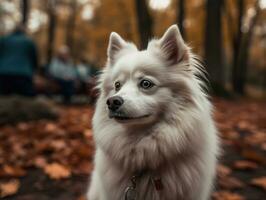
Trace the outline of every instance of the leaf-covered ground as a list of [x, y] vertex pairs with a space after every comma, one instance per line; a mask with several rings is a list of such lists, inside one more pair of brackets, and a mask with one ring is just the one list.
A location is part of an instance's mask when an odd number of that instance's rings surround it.
[[[58, 121], [49, 121], [43, 120], [36, 122], [20, 123], [16, 125], [4, 126], [0, 127], [0, 199], [7, 200], [83, 200], [90, 172], [92, 168], [92, 157], [94, 149], [94, 145], [92, 139], [91, 125], [91, 120], [93, 109], [88, 106], [74, 106], [66, 107], [60, 106], [60, 117]], [[229, 101], [215, 98], [214, 103], [216, 107], [215, 117], [220, 131], [223, 145], [223, 155], [218, 169], [218, 177], [216, 186], [216, 190], [213, 194], [213, 200], [261, 200], [265, 199], [266, 193], [266, 102], [246, 100], [241, 100]]]

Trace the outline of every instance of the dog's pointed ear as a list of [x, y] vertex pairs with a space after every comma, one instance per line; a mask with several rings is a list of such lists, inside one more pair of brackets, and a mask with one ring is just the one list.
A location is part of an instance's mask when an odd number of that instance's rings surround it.
[[113, 31], [110, 35], [108, 47], [107, 52], [108, 60], [109, 60], [111, 64], [113, 64], [115, 60], [117, 55], [122, 49], [126, 47], [127, 44], [125, 40], [123, 39], [122, 38], [118, 33], [114, 32]]
[[179, 29], [177, 25], [172, 25], [172, 26], [168, 28], [168, 29], [164, 34], [160, 40], [159, 38], [159, 47], [164, 57], [167, 61], [172, 64], [176, 64], [180, 62], [184, 59], [187, 59], [188, 57], [188, 48], [185, 43], [180, 33]]

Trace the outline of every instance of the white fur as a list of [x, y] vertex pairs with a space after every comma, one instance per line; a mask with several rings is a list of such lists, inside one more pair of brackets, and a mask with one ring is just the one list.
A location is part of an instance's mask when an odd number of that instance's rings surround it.
[[[209, 199], [215, 175], [216, 162], [219, 149], [219, 142], [216, 129], [212, 117], [212, 107], [202, 89], [202, 83], [198, 78], [202, 73], [201, 67], [181, 37], [177, 26], [173, 25], [169, 28], [161, 39], [152, 40], [149, 44], [147, 50], [139, 51], [133, 44], [125, 42], [117, 33], [111, 33], [108, 51], [108, 62], [100, 78], [99, 87], [101, 92], [93, 119], [94, 138], [96, 143], [95, 165], [88, 193], [88, 200], [123, 200], [125, 189], [129, 185], [131, 176], [140, 171], [146, 172], [137, 180], [137, 188], [138, 200], [205, 200]], [[126, 116], [135, 117], [150, 114], [148, 118], [124, 122], [118, 121], [108, 116], [109, 111], [106, 104], [107, 98], [118, 94], [125, 100], [122, 109]], [[149, 90], [140, 89], [139, 82], [144, 76], [156, 84]], [[160, 191], [155, 190], [150, 178], [155, 176], [161, 178], [164, 188]], [[118, 91], [114, 91], [114, 83], [118, 79], [123, 87]]]

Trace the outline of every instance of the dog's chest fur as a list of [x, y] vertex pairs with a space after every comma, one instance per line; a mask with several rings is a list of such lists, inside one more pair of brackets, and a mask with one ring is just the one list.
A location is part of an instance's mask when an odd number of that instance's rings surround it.
[[[187, 163], [182, 160], [175, 160], [170, 166], [166, 166], [162, 170], [150, 172], [151, 171], [144, 171], [136, 180], [136, 186], [137, 200], [145, 200], [149, 199], [154, 200], [174, 200], [178, 199], [187, 200], [198, 199], [194, 195], [196, 194], [189, 191], [194, 190], [200, 190], [198, 181], [200, 180], [200, 174], [202, 170], [197, 168], [199, 164], [192, 165], [192, 163]], [[99, 160], [99, 163], [103, 162], [106, 164], [101, 166], [100, 170], [99, 168], [100, 179], [105, 180], [102, 184], [102, 189], [104, 193], [100, 199], [103, 200], [124, 200], [126, 188], [131, 185], [132, 173], [120, 169], [108, 158], [104, 154], [99, 152], [98, 157], [100, 159], [104, 159], [101, 161]], [[161, 190], [157, 190], [152, 180], [152, 179], [159, 178], [163, 187]], [[194, 159], [193, 162], [197, 162]]]
[[[130, 137], [130, 134], [125, 134], [126, 130], [118, 126], [114, 126], [110, 127], [109, 123], [110, 119], [104, 114], [104, 108], [99, 103], [94, 118], [94, 134], [97, 145], [95, 160], [95, 168], [93, 174], [90, 195], [93, 197], [93, 188], [97, 188], [96, 198], [91, 198], [88, 200], [123, 200], [126, 188], [130, 185], [130, 180], [135, 171], [139, 171], [143, 169], [153, 169], [152, 174], [148, 171], [137, 180], [137, 187], [136, 189], [138, 196], [137, 200], [206, 200], [211, 188], [211, 183], [215, 173], [216, 155], [212, 152], [216, 152], [216, 138], [214, 125], [209, 115], [201, 113], [202, 117], [188, 123], [183, 123], [178, 126], [167, 122], [161, 122], [160, 125], [146, 136], [136, 140], [136, 137]], [[157, 191], [151, 181], [151, 177], [155, 176], [160, 178], [163, 185], [163, 190]], [[172, 116], [178, 116], [176, 113]], [[189, 134], [184, 133], [189, 132]]]

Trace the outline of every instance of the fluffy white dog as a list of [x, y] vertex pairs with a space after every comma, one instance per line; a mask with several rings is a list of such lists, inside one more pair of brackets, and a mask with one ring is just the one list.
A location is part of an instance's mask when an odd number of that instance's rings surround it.
[[96, 143], [95, 167], [92, 176], [88, 194], [88, 200], [205, 200], [209, 199], [215, 175], [219, 143], [215, 126], [212, 117], [212, 107], [202, 87], [204, 85], [198, 78], [203, 75], [200, 65], [188, 46], [184, 43], [177, 26], [173, 25], [165, 33], [162, 38], [151, 40], [146, 50], [139, 51], [134, 44], [126, 42], [116, 33], [111, 33], [108, 50], [108, 62], [100, 78], [99, 87], [101, 92], [93, 119], [94, 138]]

